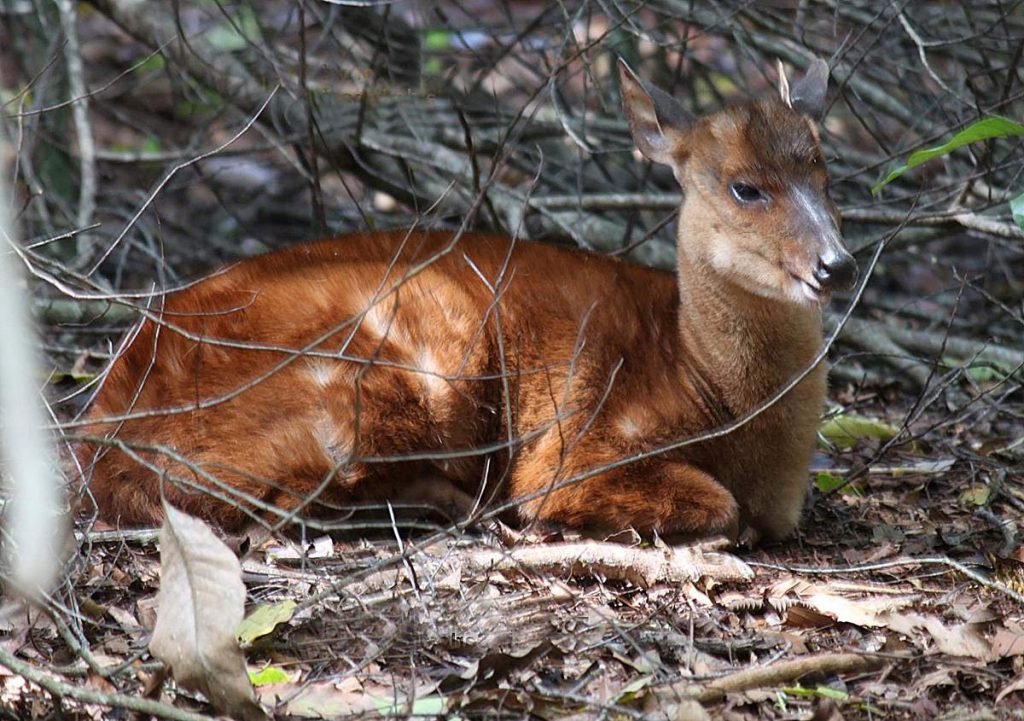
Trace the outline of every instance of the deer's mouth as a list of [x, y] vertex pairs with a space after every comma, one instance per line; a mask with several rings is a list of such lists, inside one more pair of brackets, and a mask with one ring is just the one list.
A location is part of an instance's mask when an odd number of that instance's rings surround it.
[[788, 271], [791, 278], [795, 286], [795, 291], [794, 295], [805, 300], [810, 303], [819, 306], [824, 305], [828, 300], [830, 296], [829, 290], [825, 288], [813, 278], [807, 278], [790, 271]]

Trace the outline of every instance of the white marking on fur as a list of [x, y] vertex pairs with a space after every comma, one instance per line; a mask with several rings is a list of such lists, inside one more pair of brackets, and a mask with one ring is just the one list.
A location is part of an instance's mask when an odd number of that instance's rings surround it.
[[424, 346], [420, 348], [416, 358], [416, 367], [421, 373], [421, 378], [426, 388], [429, 395], [434, 396], [443, 393], [447, 388], [447, 383], [442, 376], [442, 371], [435, 357], [430, 348]]
[[711, 245], [711, 259], [713, 267], [719, 271], [725, 273], [731, 271], [734, 261], [734, 254], [728, 240], [724, 238], [715, 238]]
[[828, 235], [835, 233], [836, 227], [834, 219], [821, 202], [817, 202], [804, 188], [798, 187], [792, 188], [792, 197], [810, 220], [817, 226], [821, 228], [823, 238]]
[[319, 360], [311, 360], [309, 363], [309, 373], [315, 384], [322, 388], [330, 384], [334, 378], [335, 366], [330, 362]]
[[629, 415], [625, 415], [618, 418], [616, 422], [616, 426], [621, 435], [627, 438], [635, 438], [642, 435], [642, 428], [636, 419]]
[[383, 338], [388, 335], [392, 321], [391, 312], [381, 303], [377, 303], [370, 307], [363, 318], [361, 327], [368, 330], [373, 333], [376, 339]]

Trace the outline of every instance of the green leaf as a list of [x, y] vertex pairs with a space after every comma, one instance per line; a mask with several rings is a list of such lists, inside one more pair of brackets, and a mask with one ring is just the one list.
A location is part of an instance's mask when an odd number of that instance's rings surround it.
[[987, 365], [972, 365], [967, 368], [965, 372], [977, 383], [983, 383], [995, 380], [1001, 380], [1005, 378], [1005, 374], [1001, 374], [997, 368]]
[[847, 449], [853, 447], [857, 440], [872, 438], [882, 440], [887, 440], [899, 434], [899, 428], [882, 421], [861, 416], [848, 414], [839, 414], [823, 422], [819, 427], [819, 433], [834, 446], [841, 449]]
[[248, 674], [251, 684], [256, 687], [288, 682], [290, 679], [288, 674], [283, 670], [274, 666], [268, 666], [258, 671], [250, 671]]
[[810, 698], [826, 698], [838, 701], [843, 701], [848, 699], [849, 695], [842, 691], [826, 686], [818, 686], [811, 688], [805, 688], [800, 686], [792, 687], [785, 687], [783, 690], [786, 694], [797, 697]]
[[1017, 368], [1006, 363], [995, 361], [979, 361], [972, 364], [950, 357], [943, 357], [942, 362], [950, 368], [962, 368], [967, 375], [976, 382], [980, 383], [1005, 380]]
[[987, 486], [983, 484], [977, 484], [971, 486], [961, 493], [959, 500], [962, 506], [982, 507], [988, 504], [991, 496], [991, 489]]
[[437, 51], [449, 49], [451, 45], [451, 33], [447, 30], [436, 30], [429, 30], [425, 33], [423, 43], [425, 49]]
[[1022, 229], [1024, 229], [1024, 192], [1009, 201], [1009, 204], [1014, 222]]
[[634, 699], [637, 693], [644, 688], [651, 684], [652, 680], [652, 676], [645, 674], [637, 677], [620, 689], [617, 698], [617, 703], [626, 703]]
[[872, 195], [877, 195], [882, 188], [903, 174], [908, 170], [934, 158], [948, 154], [958, 148], [971, 143], [997, 138], [1004, 138], [1024, 135], [1024, 125], [998, 116], [991, 116], [974, 122], [953, 135], [950, 139], [941, 145], [917, 150], [909, 155], [905, 164], [897, 166], [888, 173], [884, 179], [871, 188]]
[[212, 90], [204, 87], [200, 87], [186, 99], [179, 101], [175, 107], [175, 113], [181, 117], [186, 117], [207, 114], [213, 114], [221, 111], [225, 106], [224, 100]]
[[148, 57], [142, 62], [134, 67], [133, 73], [137, 75], [144, 75], [154, 73], [163, 69], [166, 63], [162, 54], [157, 53]]
[[833, 491], [838, 488], [843, 484], [845, 479], [841, 476], [825, 472], [818, 472], [815, 476], [814, 484], [820, 492], [828, 492]]
[[292, 617], [297, 605], [293, 600], [287, 600], [279, 603], [268, 605], [260, 605], [254, 608], [241, 623], [236, 632], [240, 642], [245, 646], [250, 646], [256, 639], [271, 634], [278, 624], [288, 622]]
[[233, 18], [233, 22], [225, 22], [212, 27], [206, 34], [206, 38], [212, 47], [223, 52], [236, 52], [244, 49], [251, 44], [261, 39], [259, 24], [255, 13], [251, 7], [244, 6], [239, 8], [237, 16]]
[[54, 384], [64, 382], [83, 383], [91, 381], [96, 379], [97, 374], [93, 372], [70, 370], [53, 370], [44, 380], [44, 382]]
[[847, 484], [846, 480], [843, 476], [823, 471], [815, 474], [814, 483], [819, 492], [829, 493], [841, 488], [841, 494], [860, 497], [863, 493], [860, 487], [854, 483]]

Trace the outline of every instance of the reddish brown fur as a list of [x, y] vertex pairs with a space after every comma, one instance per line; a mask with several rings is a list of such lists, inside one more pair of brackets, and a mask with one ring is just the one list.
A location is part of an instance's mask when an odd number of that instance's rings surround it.
[[[487, 475], [503, 498], [524, 499], [517, 509], [522, 522], [540, 519], [601, 532], [625, 529], [683, 535], [734, 534], [741, 524], [776, 538], [792, 531], [803, 503], [806, 473], [825, 389], [825, 370], [820, 366], [783, 399], [732, 434], [559, 485], [623, 458], [716, 427], [757, 407], [813, 358], [821, 344], [819, 304], [794, 300], [793, 279], [809, 273], [820, 251], [787, 188], [806, 187], [834, 217], [814, 129], [806, 119], [777, 99], [744, 105], [686, 126], [662, 128], [686, 197], [681, 208], [678, 276], [584, 253], [486, 235], [466, 234], [449, 251], [450, 232], [395, 232], [352, 235], [251, 258], [168, 298], [116, 360], [89, 414], [88, 436], [112, 436], [127, 447], [84, 443], [79, 458], [92, 469], [90, 488], [104, 519], [130, 525], [159, 522], [161, 490], [171, 504], [236, 531], [245, 525], [251, 498], [273, 507], [339, 514], [350, 505], [406, 497], [408, 489], [445, 478], [475, 497], [485, 474], [485, 449], [499, 449]], [[741, 176], [775, 194], [768, 208], [743, 208], [729, 198], [728, 181]], [[625, 88], [635, 131], [649, 131], [630, 86]], [[195, 474], [196, 467], [219, 480], [221, 501], [210, 498], [211, 478]], [[103, 420], [130, 413], [139, 416], [117, 423]]]

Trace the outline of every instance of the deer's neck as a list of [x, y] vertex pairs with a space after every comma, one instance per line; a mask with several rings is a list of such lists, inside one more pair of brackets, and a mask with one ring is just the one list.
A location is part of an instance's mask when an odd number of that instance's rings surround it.
[[678, 265], [680, 307], [678, 318], [680, 344], [678, 357], [681, 374], [711, 406], [717, 401], [723, 406], [715, 414], [741, 415], [767, 399], [807, 365], [819, 351], [822, 340], [820, 311], [756, 295], [725, 279], [711, 268], [696, 263], [680, 250]]

